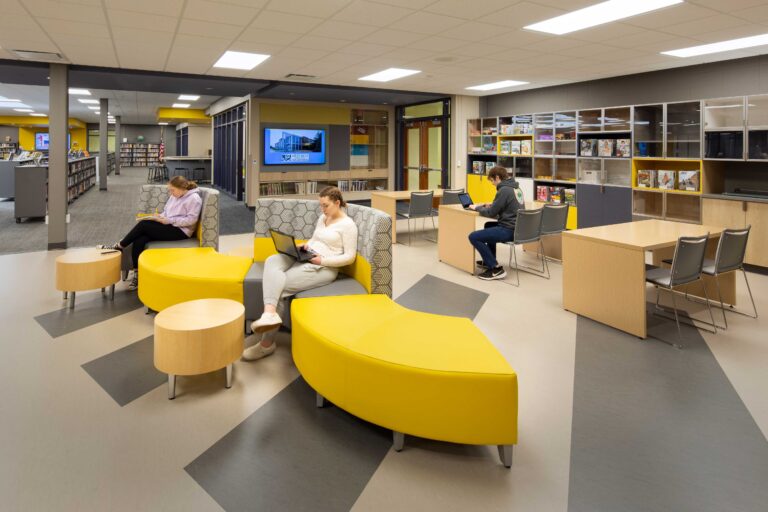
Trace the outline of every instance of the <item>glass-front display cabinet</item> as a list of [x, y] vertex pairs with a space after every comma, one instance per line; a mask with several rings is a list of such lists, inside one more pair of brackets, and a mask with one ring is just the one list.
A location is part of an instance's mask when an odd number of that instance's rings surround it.
[[701, 104], [698, 100], [693, 102], [668, 103], [666, 117], [666, 158], [682, 158], [701, 159]]
[[563, 112], [555, 113], [555, 155], [576, 156], [576, 112], [571, 112]]
[[768, 95], [757, 95], [747, 97], [747, 134], [748, 160], [768, 160]]
[[744, 159], [744, 138], [745, 108], [744, 97], [726, 98], [703, 100], [705, 149], [704, 157], [708, 159], [739, 160]]
[[534, 151], [536, 156], [552, 156], [554, 147], [554, 113], [534, 114]]
[[663, 141], [663, 104], [656, 105], [651, 105], [635, 106], [633, 121], [634, 128], [633, 155], [636, 157], [664, 157], [663, 152], [664, 148]]

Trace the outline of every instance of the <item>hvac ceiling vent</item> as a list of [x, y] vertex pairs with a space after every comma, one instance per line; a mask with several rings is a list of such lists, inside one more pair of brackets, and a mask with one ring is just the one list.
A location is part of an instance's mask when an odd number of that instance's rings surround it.
[[317, 78], [318, 77], [313, 75], [301, 74], [292, 73], [285, 75], [284, 79], [299, 81], [311, 81]]
[[58, 63], [69, 62], [61, 54], [52, 52], [46, 52], [26, 50], [14, 50], [9, 50], [21, 59], [42, 62], [49, 62]]

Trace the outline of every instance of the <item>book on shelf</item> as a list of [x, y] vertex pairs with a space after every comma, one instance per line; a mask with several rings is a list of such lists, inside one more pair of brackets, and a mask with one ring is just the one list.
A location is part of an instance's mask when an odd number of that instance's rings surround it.
[[514, 134], [523, 135], [531, 134], [533, 131], [532, 125], [530, 124], [516, 124], [515, 127]]
[[499, 128], [499, 134], [502, 135], [510, 135], [514, 134], [514, 125], [508, 124], [501, 124]]
[[511, 153], [511, 142], [513, 141], [500, 141], [499, 149], [499, 153], [501, 154], [505, 154], [507, 155]]
[[630, 157], [631, 149], [631, 143], [630, 139], [616, 139], [616, 147], [615, 156], [619, 157], [626, 158]]
[[671, 189], [675, 189], [676, 179], [676, 171], [672, 170], [659, 170], [657, 173], [658, 188], [670, 190]]
[[564, 202], [570, 205], [575, 205], [575, 189], [571, 188], [565, 188], [563, 191], [563, 198]]
[[522, 140], [524, 141], [520, 141], [520, 154], [523, 155], [531, 155], [532, 151], [532, 141], [528, 140]]
[[511, 141], [511, 145], [510, 150], [511, 148], [511, 154], [516, 155], [522, 154], [521, 153], [521, 142], [523, 141], [519, 141], [515, 140], [516, 141]]
[[646, 188], [656, 188], [657, 184], [657, 171], [653, 170], [637, 170], [637, 187]]
[[554, 204], [562, 204], [563, 194], [564, 187], [551, 186], [549, 192], [550, 198], [550, 202]]
[[542, 201], [547, 202], [549, 199], [549, 187], [541, 185], [537, 185], [539, 186], [536, 186], [536, 200], [538, 201]]
[[554, 137], [551, 133], [541, 133], [537, 135], [537, 140], [546, 142], [553, 141]]
[[483, 144], [482, 151], [485, 152], [491, 153], [496, 152], [496, 145], [494, 141], [494, 139], [490, 139], [486, 140], [483, 140]]
[[699, 171], [693, 171], [681, 170], [678, 174], [678, 190], [694, 191], [697, 192], [699, 191], [700, 183]]
[[472, 161], [472, 173], [477, 174], [483, 174], [484, 172], [484, 162], [482, 161], [474, 160], [476, 161]]
[[596, 156], [596, 139], [582, 139], [580, 142], [580, 156]]
[[614, 149], [615, 139], [598, 139], [598, 156], [603, 157], [612, 157], [614, 154]]
[[496, 162], [494, 161], [486, 161], [485, 164], [485, 173], [487, 174], [492, 168], [496, 166]]

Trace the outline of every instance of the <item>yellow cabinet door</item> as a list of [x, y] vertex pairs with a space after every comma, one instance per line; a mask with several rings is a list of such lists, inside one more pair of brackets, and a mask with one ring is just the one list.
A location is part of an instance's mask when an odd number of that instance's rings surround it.
[[746, 224], [751, 225], [751, 229], [746, 252], [745, 262], [749, 264], [768, 267], [768, 203], [747, 202]]
[[467, 191], [474, 203], [492, 203], [496, 193], [496, 188], [490, 183], [485, 175], [467, 174]]

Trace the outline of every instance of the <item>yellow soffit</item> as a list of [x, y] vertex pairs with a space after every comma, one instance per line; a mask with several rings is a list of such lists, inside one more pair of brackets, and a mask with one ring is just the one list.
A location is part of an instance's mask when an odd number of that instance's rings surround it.
[[[0, 125], [7, 125], [23, 127], [29, 126], [30, 127], [48, 127], [49, 121], [48, 117], [18, 116], [0, 116]], [[87, 124], [79, 119], [69, 118], [68, 121], [69, 128], [80, 128], [84, 129], [87, 128]]]
[[164, 108], [160, 107], [157, 112], [157, 122], [167, 122], [170, 124], [176, 124], [185, 123], [201, 125], [206, 125], [210, 124], [210, 118], [202, 109], [190, 109]]

